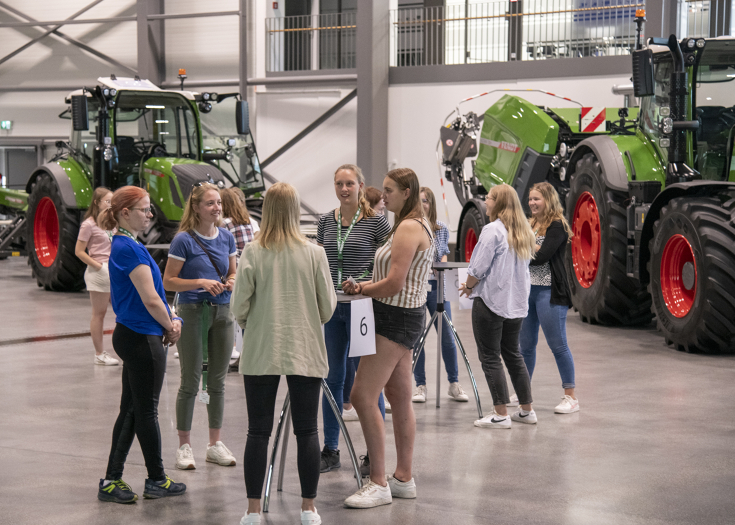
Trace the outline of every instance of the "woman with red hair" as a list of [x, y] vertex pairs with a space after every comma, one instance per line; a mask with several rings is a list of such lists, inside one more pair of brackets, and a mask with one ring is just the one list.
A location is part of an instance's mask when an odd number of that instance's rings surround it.
[[109, 267], [112, 306], [116, 314], [116, 325], [112, 338], [113, 348], [123, 362], [122, 395], [119, 414], [113, 430], [112, 444], [105, 478], [99, 481], [98, 500], [120, 503], [133, 503], [138, 497], [122, 479], [124, 464], [135, 435], [140, 443], [148, 473], [143, 496], [152, 499], [183, 494], [187, 487], [182, 483], [176, 483], [165, 474], [161, 454], [161, 440], [157, 409], [166, 367], [166, 353], [163, 345], [175, 343], [181, 335], [181, 318], [172, 317], [166, 301], [160, 270], [148, 251], [137, 239], [137, 235], [148, 227], [152, 215], [149, 194], [140, 187], [126, 186], [114, 192], [110, 207], [99, 215], [100, 226], [108, 231], [117, 228], [117, 233], [113, 236]]

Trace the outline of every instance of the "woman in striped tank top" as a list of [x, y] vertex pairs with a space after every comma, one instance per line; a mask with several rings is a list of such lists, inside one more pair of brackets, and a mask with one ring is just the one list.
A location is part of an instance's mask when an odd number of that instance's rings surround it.
[[[345, 287], [346, 293], [358, 293], [373, 298], [377, 354], [362, 357], [356, 375], [351, 397], [358, 414], [370, 457], [370, 482], [344, 501], [348, 507], [368, 508], [391, 503], [392, 497], [416, 498], [416, 487], [412, 474], [412, 459], [416, 427], [412, 404], [412, 349], [425, 326], [425, 306], [427, 298], [427, 280], [434, 254], [433, 236], [422, 210], [418, 177], [411, 169], [402, 168], [389, 171], [384, 180], [383, 189], [386, 208], [396, 214], [395, 224], [385, 244], [377, 249], [372, 282]], [[391, 404], [397, 453], [397, 466], [392, 476], [385, 477], [385, 439], [384, 424], [377, 401], [382, 389]]]

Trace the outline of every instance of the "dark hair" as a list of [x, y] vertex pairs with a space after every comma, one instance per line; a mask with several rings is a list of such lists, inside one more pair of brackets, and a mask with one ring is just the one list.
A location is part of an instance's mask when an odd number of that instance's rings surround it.
[[375, 208], [378, 204], [382, 198], [382, 191], [374, 187], [370, 186], [365, 189], [365, 196], [371, 208]]
[[106, 187], [100, 186], [94, 190], [92, 197], [92, 201], [83, 218], [85, 220], [91, 217], [95, 223], [100, 212], [100, 203], [103, 197], [109, 193], [113, 191]]
[[396, 216], [395, 223], [390, 233], [392, 235], [403, 220], [413, 218], [423, 219], [423, 212], [420, 199], [420, 186], [418, 178], [414, 171], [409, 168], [398, 168], [388, 172], [386, 176], [395, 182], [401, 191], [409, 190], [409, 196], [400, 212]]
[[102, 212], [98, 225], [105, 230], [112, 230], [118, 226], [118, 216], [121, 211], [126, 208], [131, 209], [140, 200], [149, 195], [145, 190], [137, 186], [125, 186], [114, 191], [111, 203], [111, 207]]
[[234, 187], [220, 190], [222, 202], [222, 213], [225, 218], [230, 218], [235, 225], [245, 225], [250, 224], [250, 216], [245, 204], [240, 199], [238, 193], [234, 191]]

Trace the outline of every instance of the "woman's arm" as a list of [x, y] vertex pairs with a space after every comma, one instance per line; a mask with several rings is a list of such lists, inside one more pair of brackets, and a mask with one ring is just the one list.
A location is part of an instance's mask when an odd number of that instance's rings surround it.
[[566, 233], [563, 226], [560, 221], [554, 221], [547, 229], [545, 238], [541, 246], [536, 252], [535, 257], [531, 260], [530, 265], [535, 266], [541, 265], [549, 261], [561, 246], [565, 244], [567, 239]]
[[356, 291], [366, 296], [379, 298], [392, 296], [397, 294], [404, 288], [407, 276], [411, 263], [425, 236], [423, 225], [416, 221], [410, 220], [401, 223], [395, 233], [392, 245], [390, 270], [387, 277], [378, 282], [359, 284]]
[[175, 328], [175, 323], [171, 321], [167, 307], [156, 291], [150, 267], [144, 264], [140, 264], [130, 272], [130, 278], [138, 293], [146, 309], [155, 320], [163, 327], [166, 332], [172, 332]]
[[96, 270], [100, 270], [103, 265], [95, 260], [89, 255], [86, 252], [88, 241], [77, 240], [75, 248], [75, 255], [83, 262], [88, 266]]
[[207, 279], [183, 279], [178, 277], [181, 270], [185, 262], [174, 258], [170, 257], [167, 262], [163, 280], [164, 288], [169, 291], [182, 292], [203, 288], [213, 296], [219, 295], [225, 289], [225, 285], [218, 281]]
[[467, 281], [464, 283], [460, 283], [459, 291], [460, 295], [463, 295], [467, 297], [472, 293], [473, 289], [479, 281], [478, 279], [468, 274]]
[[237, 256], [233, 255], [229, 257], [229, 265], [227, 277], [225, 287], [226, 290], [231, 291], [233, 290], [236, 275], [237, 261]]

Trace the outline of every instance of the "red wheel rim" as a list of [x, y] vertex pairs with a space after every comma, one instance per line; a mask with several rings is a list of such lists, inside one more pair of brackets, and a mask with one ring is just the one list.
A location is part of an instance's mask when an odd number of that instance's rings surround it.
[[599, 266], [600, 256], [600, 222], [598, 209], [594, 197], [588, 192], [584, 192], [577, 201], [572, 222], [573, 237], [571, 245], [573, 266], [576, 277], [581, 286], [585, 288], [591, 287], [596, 277]]
[[667, 242], [661, 258], [660, 277], [663, 298], [666, 305], [671, 314], [678, 318], [686, 316], [690, 311], [693, 305], [696, 292], [697, 278], [695, 258], [691, 245], [684, 236], [678, 234], [671, 237]]
[[477, 243], [477, 236], [474, 229], [470, 228], [467, 232], [465, 238], [465, 251], [464, 249], [465, 262], [469, 262], [471, 258], [472, 254]]
[[50, 267], [56, 258], [58, 250], [59, 234], [59, 223], [56, 208], [52, 200], [48, 197], [43, 197], [39, 203], [35, 213], [34, 222], [34, 244], [37, 257], [41, 265], [45, 267]]

